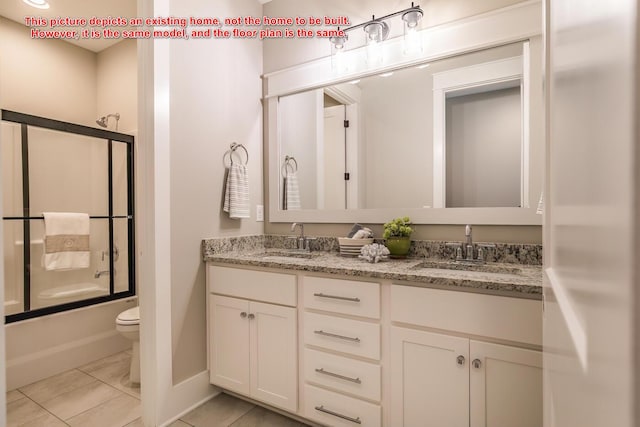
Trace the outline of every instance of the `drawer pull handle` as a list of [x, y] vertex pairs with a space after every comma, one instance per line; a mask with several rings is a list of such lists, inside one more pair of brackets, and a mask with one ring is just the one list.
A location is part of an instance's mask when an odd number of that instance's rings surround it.
[[240, 313], [240, 317], [242, 318], [246, 318], [247, 317], [247, 313], [243, 311], [243, 312]]
[[358, 378], [354, 378], [345, 376], [328, 371], [325, 371], [324, 368], [315, 368], [315, 371], [319, 373], [348, 381], [358, 384], [360, 384], [363, 382]]
[[360, 339], [357, 337], [350, 337], [331, 333], [325, 332], [322, 330], [315, 330], [314, 333], [316, 334], [325, 336], [335, 338], [341, 339], [354, 342], [360, 342]]
[[321, 293], [314, 293], [313, 295], [317, 297], [334, 299], [341, 300], [356, 302], [360, 302], [360, 299], [356, 297], [346, 297], [331, 295], [329, 295]]
[[344, 415], [327, 409], [326, 410], [322, 404], [321, 406], [317, 406], [314, 408], [318, 411], [337, 417], [357, 424], [362, 424], [362, 422], [359, 417], [355, 418]]
[[474, 368], [478, 369], [480, 368], [482, 364], [481, 360], [477, 359], [474, 359], [472, 362]]

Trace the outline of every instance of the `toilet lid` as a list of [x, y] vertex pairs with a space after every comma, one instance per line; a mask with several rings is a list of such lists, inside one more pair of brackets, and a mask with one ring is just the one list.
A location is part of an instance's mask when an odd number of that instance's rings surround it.
[[140, 319], [139, 310], [139, 306], [132, 308], [124, 311], [117, 316], [116, 322], [123, 325], [130, 324], [138, 324]]

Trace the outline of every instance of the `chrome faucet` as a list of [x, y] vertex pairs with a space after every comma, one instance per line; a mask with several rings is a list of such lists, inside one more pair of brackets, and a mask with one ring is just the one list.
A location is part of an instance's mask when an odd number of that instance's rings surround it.
[[99, 278], [103, 275], [105, 274], [108, 275], [110, 274], [110, 271], [108, 270], [96, 270], [96, 273], [94, 274], [94, 278]]
[[299, 238], [303, 239], [304, 237], [304, 224], [300, 223], [294, 222], [291, 227], [291, 231], [295, 233], [295, 229], [298, 225], [300, 228], [300, 234]]
[[474, 259], [474, 246], [472, 234], [472, 225], [465, 225], [465, 239], [464, 243], [460, 242], [456, 242], [446, 243], [446, 246], [451, 246], [456, 247], [455, 257], [456, 261], [475, 262], [484, 262], [484, 250], [487, 248], [495, 248], [496, 244], [484, 243], [480, 243], [476, 244], [477, 248], [477, 257]]
[[314, 238], [308, 237], [304, 235], [304, 224], [300, 223], [294, 222], [291, 227], [291, 231], [295, 233], [295, 228], [299, 226], [300, 228], [300, 235], [296, 237], [292, 235], [288, 238], [296, 240], [296, 249], [304, 251], [310, 251], [309, 242], [316, 239]]

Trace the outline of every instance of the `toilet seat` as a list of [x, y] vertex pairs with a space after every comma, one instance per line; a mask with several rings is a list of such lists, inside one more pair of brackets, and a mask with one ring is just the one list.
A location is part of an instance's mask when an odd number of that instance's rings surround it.
[[124, 311], [119, 314], [116, 319], [116, 324], [125, 326], [126, 325], [138, 325], [140, 321], [139, 306], [132, 308]]

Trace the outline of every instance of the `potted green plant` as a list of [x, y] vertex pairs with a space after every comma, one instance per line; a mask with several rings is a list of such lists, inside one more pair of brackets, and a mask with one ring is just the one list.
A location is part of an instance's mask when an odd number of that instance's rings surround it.
[[391, 258], [405, 258], [409, 251], [411, 243], [410, 237], [413, 230], [410, 226], [411, 222], [409, 217], [404, 217], [400, 218], [396, 218], [389, 222], [384, 224], [384, 229], [383, 238], [386, 240], [385, 245], [389, 250]]

